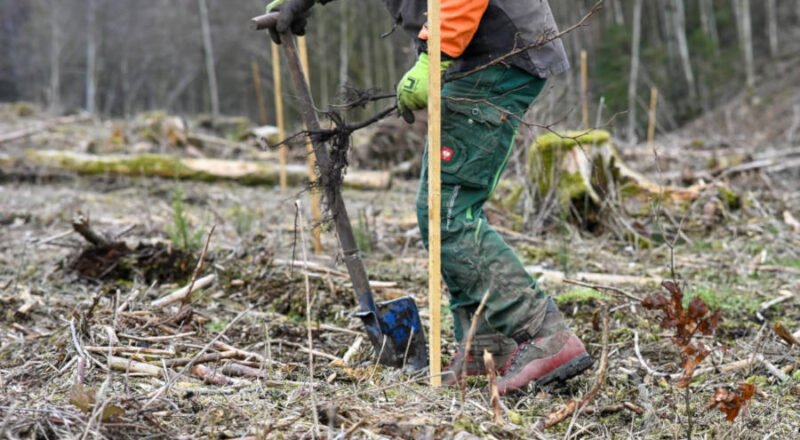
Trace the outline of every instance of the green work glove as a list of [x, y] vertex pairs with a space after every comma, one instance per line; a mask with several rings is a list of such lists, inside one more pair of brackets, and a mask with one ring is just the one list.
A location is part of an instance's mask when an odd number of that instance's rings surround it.
[[[427, 107], [428, 95], [429, 57], [427, 53], [421, 52], [415, 65], [406, 73], [397, 86], [398, 109], [403, 117], [408, 123], [413, 122], [413, 111]], [[443, 60], [441, 63], [441, 75], [452, 65], [453, 60]]]

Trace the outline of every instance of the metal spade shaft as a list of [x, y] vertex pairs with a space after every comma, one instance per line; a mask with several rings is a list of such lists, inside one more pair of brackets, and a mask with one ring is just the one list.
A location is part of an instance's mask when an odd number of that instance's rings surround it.
[[[331, 206], [335, 228], [342, 248], [343, 258], [359, 301], [362, 310], [375, 310], [375, 305], [371, 293], [366, 269], [361, 257], [340, 189], [336, 183], [329, 182], [329, 177], [325, 171], [330, 169], [331, 160], [326, 147], [315, 136], [311, 136], [312, 143], [318, 166], [322, 172], [320, 178], [321, 184], [328, 189], [330, 184], [335, 186], [332, 192]], [[282, 43], [286, 56], [288, 66], [303, 119], [309, 132], [320, 132], [320, 125], [309, 86], [300, 61], [294, 35], [282, 35]]]

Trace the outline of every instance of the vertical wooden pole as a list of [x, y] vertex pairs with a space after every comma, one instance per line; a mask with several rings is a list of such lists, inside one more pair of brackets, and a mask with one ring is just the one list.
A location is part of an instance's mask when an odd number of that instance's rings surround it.
[[656, 120], [656, 113], [658, 98], [658, 90], [654, 85], [651, 89], [651, 94], [649, 114], [648, 137], [648, 144], [652, 145], [654, 141]]
[[[275, 103], [276, 119], [276, 123], [278, 127], [278, 137], [282, 142], [286, 137], [284, 121], [283, 108], [281, 85], [280, 64], [280, 57], [279, 48], [273, 44], [272, 47], [272, 59]], [[280, 168], [279, 172], [281, 189], [284, 194], [287, 190], [288, 186], [287, 170], [286, 172], [288, 157], [288, 145], [281, 145], [279, 155]]]
[[260, 74], [259, 66], [256, 60], [253, 60], [251, 63], [252, 74], [257, 98], [258, 109], [259, 115], [259, 123], [262, 125], [266, 125], [268, 122], [265, 102], [264, 99], [261, 79]]
[[582, 121], [584, 130], [590, 129], [589, 122], [588, 95], [588, 69], [587, 52], [584, 50], [581, 51], [581, 88], [582, 110]]
[[[308, 171], [308, 176], [312, 187], [310, 192], [311, 200], [312, 217], [315, 226], [312, 231], [315, 254], [322, 252], [321, 233], [320, 228], [321, 220], [320, 195], [318, 190], [313, 186], [317, 179], [315, 170], [316, 166], [316, 161], [312, 144], [308, 138], [306, 147], [308, 153], [307, 157]], [[311, 78], [309, 72], [309, 64], [306, 38], [300, 35], [297, 40], [299, 52], [305, 75], [310, 84]]]
[[428, 41], [429, 63], [429, 89], [428, 110], [429, 114], [428, 135], [428, 184], [429, 188], [428, 203], [429, 249], [429, 299], [430, 319], [429, 346], [430, 353], [429, 358], [431, 385], [437, 387], [441, 386], [441, 243], [441, 81], [440, 0], [428, 0], [428, 15], [429, 37]]

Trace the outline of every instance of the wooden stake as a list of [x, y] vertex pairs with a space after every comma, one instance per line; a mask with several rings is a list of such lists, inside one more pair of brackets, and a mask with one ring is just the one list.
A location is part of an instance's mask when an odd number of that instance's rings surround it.
[[429, 188], [428, 203], [429, 244], [429, 308], [430, 314], [429, 347], [430, 353], [429, 358], [431, 385], [435, 387], [441, 386], [441, 229], [441, 90], [441, 41], [440, 0], [428, 0], [428, 12], [429, 34], [428, 44], [429, 60], [429, 95], [428, 110], [429, 114], [428, 135], [428, 184]]
[[256, 60], [251, 61], [251, 66], [253, 77], [254, 85], [256, 93], [258, 106], [259, 118], [259, 123], [262, 125], [267, 125], [268, 121], [267, 118], [266, 107], [264, 99], [262, 86], [260, 74], [259, 66]]
[[656, 113], [658, 98], [658, 90], [654, 85], [651, 89], [651, 94], [649, 114], [648, 139], [648, 144], [652, 145], [654, 141], [656, 120]]
[[[308, 153], [307, 157], [309, 182], [311, 182], [311, 204], [312, 216], [314, 224], [312, 231], [314, 247], [314, 252], [319, 253], [323, 251], [321, 240], [321, 232], [320, 228], [321, 220], [320, 197], [319, 193], [313, 184], [316, 182], [317, 178], [315, 170], [316, 166], [315, 156], [313, 153], [313, 146], [308, 138], [306, 147]], [[299, 53], [305, 75], [310, 84], [311, 78], [309, 72], [309, 63], [306, 39], [303, 35], [297, 38]]]
[[582, 118], [583, 128], [586, 130], [590, 129], [589, 122], [588, 97], [588, 69], [587, 52], [583, 49], [581, 52], [581, 88], [582, 110]]
[[[282, 142], [286, 137], [284, 121], [281, 86], [280, 63], [280, 55], [278, 47], [273, 44], [272, 49], [272, 59], [275, 103], [276, 119], [276, 123], [278, 127], [278, 136]], [[288, 178], [286, 169], [288, 160], [288, 145], [281, 145], [279, 154], [280, 172], [280, 180], [281, 190], [284, 194], [287, 190], [288, 184]]]

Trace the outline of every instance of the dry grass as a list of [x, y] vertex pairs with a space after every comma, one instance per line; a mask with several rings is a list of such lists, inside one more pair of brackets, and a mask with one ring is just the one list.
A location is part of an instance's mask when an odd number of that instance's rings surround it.
[[[311, 438], [313, 422], [307, 365], [304, 272], [273, 261], [292, 258], [293, 205], [275, 189], [184, 183], [189, 220], [196, 226], [218, 224], [202, 274], [216, 273], [217, 283], [192, 295], [193, 319], [184, 322], [172, 320], [179, 308], [152, 308], [150, 303], [180, 286], [126, 281], [83, 281], [64, 267], [85, 243], [72, 234], [41, 242], [69, 230], [72, 214], [79, 209], [91, 215], [94, 227], [113, 234], [135, 226], [123, 238], [130, 243], [162, 239], [170, 216], [171, 182], [122, 179], [49, 183], [0, 182], [0, 306], [0, 438]], [[325, 354], [315, 356], [314, 381], [321, 438], [441, 438], [654, 439], [685, 438], [685, 409], [682, 391], [671, 381], [649, 374], [636, 357], [633, 333], [638, 333], [640, 353], [653, 371], [679, 373], [679, 357], [653, 315], [624, 298], [605, 296], [610, 308], [610, 350], [607, 380], [592, 404], [594, 409], [538, 434], [533, 427], [549, 413], [584, 395], [593, 383], [593, 370], [569, 383], [502, 397], [506, 424], [495, 425], [484, 378], [469, 379], [464, 401], [458, 389], [430, 389], [425, 378], [375, 366], [370, 346], [362, 344], [347, 368], [329, 365], [330, 357], [341, 358], [360, 334], [360, 322], [348, 315], [356, 306], [346, 280], [337, 271], [312, 270], [310, 274], [314, 350]], [[800, 328], [797, 268], [800, 264], [800, 239], [781, 222], [783, 209], [797, 210], [797, 197], [752, 186], [741, 192], [749, 202], [712, 223], [703, 219], [702, 202], [688, 215], [684, 231], [693, 242], [676, 245], [676, 270], [687, 286], [687, 296], [698, 294], [724, 315], [717, 337], [728, 349], [710, 356], [700, 368], [761, 356], [789, 377], [781, 382], [762, 361], [736, 371], [707, 373], [696, 378], [690, 389], [695, 439], [787, 439], [800, 437], [800, 347], [789, 348], [770, 328], [777, 319], [795, 331]], [[414, 183], [400, 182], [391, 193], [347, 192], [351, 215], [369, 206], [375, 245], [366, 257], [373, 279], [395, 283], [376, 290], [380, 298], [412, 293], [425, 314], [425, 254], [413, 232]], [[669, 276], [669, 249], [663, 245], [635, 249], [611, 234], [591, 235], [570, 227], [557, 227], [536, 241], [507, 236], [529, 263], [560, 270], [658, 277]], [[601, 350], [597, 294], [560, 283], [546, 286], [594, 356]], [[723, 414], [702, 409], [718, 387], [736, 387], [741, 380], [755, 383], [762, 392], [735, 422], [726, 422]], [[69, 401], [82, 351], [87, 357], [84, 386], [95, 391], [95, 404], [87, 414]], [[156, 376], [110, 369], [108, 353], [90, 347], [121, 347], [113, 355], [157, 366]], [[332, 234], [325, 234], [326, 254], [308, 257], [312, 262], [341, 271], [329, 258], [336, 246]], [[755, 317], [760, 304], [782, 295], [787, 290], [796, 296], [762, 311], [764, 322]], [[183, 367], [204, 350], [220, 359], [202, 364], [208, 370]], [[640, 297], [658, 292], [658, 285], [619, 286]], [[122, 409], [122, 416], [103, 420], [102, 406]], [[620, 406], [627, 402], [645, 410], [642, 415]], [[451, 333], [445, 332], [445, 347], [454, 348]], [[768, 272], [758, 271], [758, 265], [778, 266]], [[452, 318], [446, 310], [444, 328]], [[170, 381], [169, 389], [153, 398]]]

